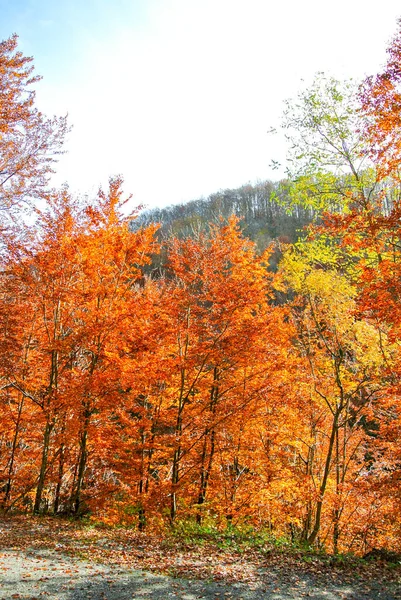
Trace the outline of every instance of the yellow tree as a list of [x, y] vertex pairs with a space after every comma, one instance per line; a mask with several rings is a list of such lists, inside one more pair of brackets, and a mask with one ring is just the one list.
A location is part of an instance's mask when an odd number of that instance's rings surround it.
[[[357, 291], [340, 267], [342, 254], [334, 247], [323, 240], [303, 244], [287, 251], [281, 265], [280, 274], [285, 289], [296, 295], [291, 304], [293, 321], [297, 331], [297, 347], [307, 363], [310, 385], [309, 394], [303, 397], [299, 406], [304, 427], [299, 446], [300, 465], [303, 465], [312, 496], [309, 496], [305, 515], [302, 536], [310, 545], [316, 542], [323, 525], [326, 532], [332, 527], [333, 550], [337, 553], [341, 531], [341, 521], [349, 493], [349, 488], [366, 470], [364, 457], [369, 445], [369, 420], [372, 416], [372, 410], [380, 395], [381, 385], [380, 377], [383, 361], [381, 346], [383, 340], [376, 328], [366, 321], [357, 317], [355, 300]], [[331, 516], [327, 515], [326, 503], [330, 505]], [[322, 523], [323, 514], [326, 522]]]

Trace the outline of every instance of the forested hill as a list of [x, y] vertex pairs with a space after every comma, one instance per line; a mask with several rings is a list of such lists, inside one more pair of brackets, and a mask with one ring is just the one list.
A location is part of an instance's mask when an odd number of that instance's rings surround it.
[[245, 235], [256, 242], [259, 250], [263, 250], [270, 241], [279, 237], [286, 237], [290, 241], [296, 241], [305, 225], [311, 222], [313, 215], [313, 210], [297, 206], [291, 206], [288, 196], [288, 184], [284, 181], [276, 183], [269, 181], [265, 181], [253, 185], [248, 184], [236, 189], [225, 189], [204, 198], [170, 206], [143, 211], [133, 223], [133, 228], [153, 223], [160, 223], [163, 237], [182, 237], [191, 236], [206, 228], [209, 223], [235, 215], [241, 219], [241, 227]]

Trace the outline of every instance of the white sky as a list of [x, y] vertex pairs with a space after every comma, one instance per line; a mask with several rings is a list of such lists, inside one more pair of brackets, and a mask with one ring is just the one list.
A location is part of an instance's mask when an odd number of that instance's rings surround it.
[[7, 37], [15, 30], [20, 36], [20, 47], [24, 53], [35, 56], [36, 71], [45, 77], [38, 88], [38, 106], [49, 115], [68, 113], [73, 129], [67, 144], [68, 153], [61, 158], [55, 183], [68, 181], [73, 191], [88, 192], [107, 182], [108, 176], [119, 173], [124, 177], [126, 191], [134, 194], [134, 204], [158, 206], [199, 198], [224, 188], [270, 178], [278, 179], [280, 174], [269, 169], [271, 159], [284, 160], [284, 141], [266, 134], [269, 127], [278, 125], [284, 99], [296, 95], [304, 80], [309, 81], [318, 70], [339, 78], [350, 77], [361, 78], [378, 70], [385, 60], [385, 49], [396, 30], [396, 20], [401, 14], [401, 3], [393, 0], [339, 0], [332, 2], [313, 0], [72, 0], [0, 0], [4, 16], [0, 25], [1, 38]]

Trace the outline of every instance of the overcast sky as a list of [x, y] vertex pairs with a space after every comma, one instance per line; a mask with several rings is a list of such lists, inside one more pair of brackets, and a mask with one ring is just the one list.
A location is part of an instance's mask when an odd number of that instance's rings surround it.
[[134, 204], [160, 206], [206, 196], [220, 189], [280, 176], [268, 168], [272, 159], [283, 160], [285, 153], [283, 141], [267, 134], [268, 128], [278, 125], [284, 99], [296, 96], [303, 80], [309, 81], [318, 70], [339, 78], [361, 78], [378, 70], [385, 60], [385, 49], [396, 30], [396, 19], [401, 16], [400, 0], [339, 0], [332, 2], [313, 0], [1, 0], [0, 38], [4, 39], [15, 32], [20, 36], [20, 48], [25, 54], [34, 56], [36, 71], [44, 77], [37, 91], [38, 107], [49, 115], [68, 113], [73, 128], [66, 147], [68, 152], [60, 161], [55, 183], [68, 182], [74, 191], [89, 192], [106, 183], [110, 175], [123, 174], [125, 189], [134, 195]]

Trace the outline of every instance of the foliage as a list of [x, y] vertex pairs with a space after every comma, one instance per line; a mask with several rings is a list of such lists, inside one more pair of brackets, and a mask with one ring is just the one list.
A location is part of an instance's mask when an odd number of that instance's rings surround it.
[[160, 232], [161, 238], [177, 237], [181, 238], [195, 236], [203, 231], [207, 231], [210, 225], [219, 224], [220, 220], [228, 221], [230, 217], [235, 216], [240, 219], [239, 224], [244, 235], [255, 242], [259, 251], [264, 251], [273, 240], [282, 237], [294, 242], [302, 235], [302, 229], [313, 220], [314, 209], [310, 207], [304, 207], [291, 201], [290, 196], [292, 186], [286, 181], [278, 183], [268, 181], [245, 185], [237, 189], [226, 189], [213, 194], [206, 199], [193, 200], [184, 204], [178, 204], [160, 209], [153, 209], [142, 212], [133, 224], [133, 228], [153, 223], [161, 224]]
[[[38, 197], [36, 220], [24, 233], [12, 228], [3, 231], [3, 258], [0, 282], [0, 504], [4, 513], [72, 515], [108, 525], [155, 531], [168, 529], [185, 544], [200, 540], [239, 554], [284, 545], [363, 555], [375, 548], [396, 551], [401, 535], [399, 490], [401, 413], [400, 332], [401, 265], [398, 140], [398, 121], [391, 112], [390, 100], [398, 91], [398, 37], [391, 47], [385, 73], [366, 82], [360, 92], [361, 106], [355, 106], [354, 87], [320, 76], [295, 104], [287, 104], [284, 123], [292, 143], [292, 164], [287, 181], [226, 190], [210, 198], [159, 212], [125, 215], [121, 178], [111, 178], [108, 190], [84, 201], [73, 196], [68, 189], [46, 191], [46, 179], [65, 132], [65, 121], [46, 121], [34, 106], [29, 86], [35, 82], [29, 60], [16, 51], [15, 37], [0, 46], [0, 108], [2, 112], [0, 151], [5, 178], [0, 203], [12, 219], [18, 207]], [[302, 238], [294, 231], [318, 215], [318, 221]], [[22, 159], [24, 149], [40, 140], [37, 152]], [[378, 105], [386, 108], [373, 120]], [[158, 234], [157, 220], [165, 221]]]
[[60, 152], [68, 129], [65, 117], [48, 119], [35, 107], [35, 93], [31, 88], [40, 78], [33, 73], [32, 59], [24, 56], [17, 48], [17, 36], [15, 35], [0, 43], [0, 212], [2, 221], [9, 221], [11, 216], [15, 219], [21, 210], [31, 205], [33, 199], [40, 198], [46, 187], [49, 177], [53, 172], [52, 166]]

